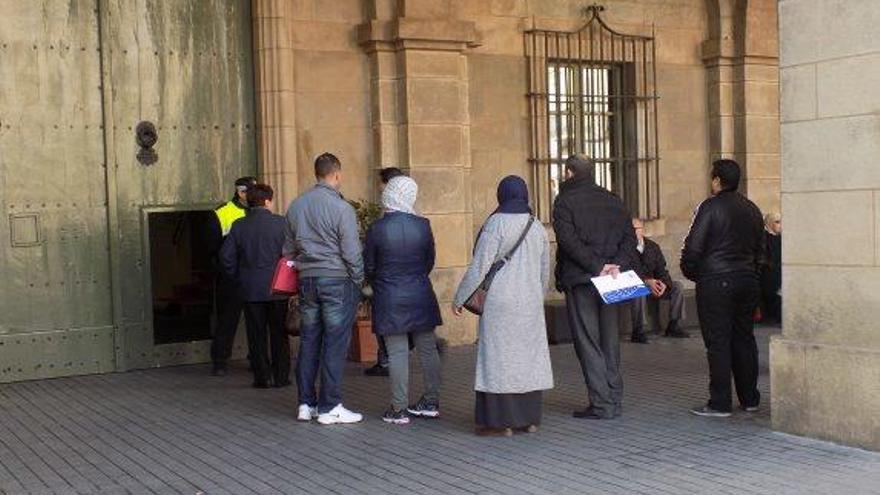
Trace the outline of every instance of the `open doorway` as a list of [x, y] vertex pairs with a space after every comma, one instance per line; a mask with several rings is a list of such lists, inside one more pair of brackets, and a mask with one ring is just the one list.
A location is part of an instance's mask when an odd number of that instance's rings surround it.
[[213, 314], [215, 291], [215, 269], [206, 234], [209, 223], [215, 221], [213, 211], [196, 210], [190, 211], [150, 212], [148, 216], [154, 340], [155, 345], [198, 341], [211, 339], [214, 319]]

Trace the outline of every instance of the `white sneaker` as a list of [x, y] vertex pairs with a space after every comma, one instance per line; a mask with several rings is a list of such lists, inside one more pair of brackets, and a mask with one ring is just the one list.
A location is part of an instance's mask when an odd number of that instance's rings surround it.
[[317, 408], [315, 407], [311, 407], [306, 404], [301, 404], [298, 409], [298, 413], [297, 418], [298, 421], [309, 421], [318, 417]]
[[344, 424], [348, 424], [357, 423], [363, 420], [362, 414], [357, 413], [350, 411], [339, 404], [329, 412], [325, 413], [319, 414], [317, 420], [321, 425]]

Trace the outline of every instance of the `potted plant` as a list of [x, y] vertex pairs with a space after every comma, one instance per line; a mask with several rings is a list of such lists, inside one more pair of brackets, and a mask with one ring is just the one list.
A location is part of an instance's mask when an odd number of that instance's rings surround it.
[[[378, 347], [377, 342], [372, 330], [371, 309], [370, 301], [366, 299], [358, 305], [357, 316], [354, 325], [349, 353], [349, 360], [357, 362], [372, 362], [376, 360]], [[382, 212], [380, 205], [374, 202], [363, 200], [353, 201], [348, 201], [355, 208], [361, 242], [364, 242], [367, 230], [372, 223], [380, 217]]]

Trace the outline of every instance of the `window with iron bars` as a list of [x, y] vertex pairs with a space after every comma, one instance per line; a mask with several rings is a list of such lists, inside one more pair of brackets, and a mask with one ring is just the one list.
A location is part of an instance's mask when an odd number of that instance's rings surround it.
[[526, 33], [525, 47], [530, 69], [529, 96], [531, 123], [531, 161], [533, 165], [536, 206], [540, 219], [550, 221], [553, 202], [563, 180], [565, 159], [576, 152], [594, 159], [596, 183], [621, 197], [634, 215], [647, 219], [660, 217], [659, 186], [659, 149], [657, 123], [656, 73], [654, 67], [654, 37], [625, 35], [612, 30], [599, 17], [600, 8], [590, 8], [592, 16], [581, 30], [574, 32], [531, 30]]

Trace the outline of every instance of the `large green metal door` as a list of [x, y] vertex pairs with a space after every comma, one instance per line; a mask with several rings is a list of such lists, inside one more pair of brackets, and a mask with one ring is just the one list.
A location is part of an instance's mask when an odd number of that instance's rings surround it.
[[96, 2], [78, 0], [0, 0], [0, 209], [0, 381], [8, 381], [110, 371], [114, 369], [114, 334], [108, 242], [101, 93], [101, 73]]
[[[165, 261], [150, 250], [166, 252], [181, 230], [190, 230], [184, 215], [175, 229], [162, 230], [150, 225], [157, 213], [209, 210], [230, 196], [234, 179], [243, 175], [256, 175], [250, 0], [101, 0], [102, 35], [112, 51], [104, 56], [111, 93], [105, 96], [108, 122], [112, 127], [112, 156], [115, 165], [108, 184], [115, 197], [115, 205], [111, 204], [111, 229], [118, 233], [111, 240], [118, 285], [119, 325], [117, 348], [117, 368], [123, 369], [207, 361], [209, 344], [207, 340], [187, 341], [185, 335], [174, 343], [163, 343], [154, 335], [153, 292], [157, 268], [149, 264]], [[159, 158], [154, 164], [142, 164], [137, 158], [139, 149], [134, 137], [138, 122], [153, 122], [159, 138], [154, 148]]]

